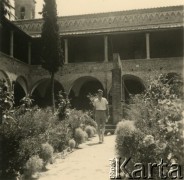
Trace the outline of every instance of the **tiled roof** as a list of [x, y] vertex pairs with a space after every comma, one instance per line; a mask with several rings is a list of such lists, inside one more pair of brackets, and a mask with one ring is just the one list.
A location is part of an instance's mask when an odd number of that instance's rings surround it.
[[[148, 30], [161, 28], [184, 27], [184, 6], [173, 6], [171, 7], [165, 7], [145, 9], [113, 12], [104, 13], [90, 14], [81, 15], [73, 16], [67, 16], [59, 17], [58, 22], [60, 29], [60, 35], [71, 35], [94, 34], [105, 33], [118, 32], [127, 31]], [[23, 30], [30, 34], [32, 36], [40, 36], [43, 21], [40, 19], [36, 19], [34, 20], [30, 20], [16, 21], [15, 24], [19, 26]]]

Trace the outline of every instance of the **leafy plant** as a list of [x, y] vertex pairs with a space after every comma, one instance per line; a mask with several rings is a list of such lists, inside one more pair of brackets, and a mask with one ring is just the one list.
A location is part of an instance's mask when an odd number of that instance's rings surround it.
[[70, 130], [68, 126], [69, 126], [69, 124], [67, 120], [64, 120], [60, 122], [57, 122], [54, 124], [53, 125], [48, 131], [48, 140], [49, 144], [51, 144], [55, 151], [59, 151], [60, 152], [62, 151], [67, 147], [69, 139], [73, 136], [73, 134]]
[[86, 126], [88, 126], [89, 125], [95, 127], [93, 128], [97, 128], [97, 124], [94, 120], [94, 119], [91, 118], [88, 114], [89, 113], [84, 113], [81, 118], [82, 119], [82, 123]]
[[[175, 162], [179, 164], [184, 164], [183, 158], [184, 154], [184, 148], [183, 143], [184, 139], [183, 134], [183, 124], [182, 120], [183, 102], [183, 82], [181, 78], [178, 74], [172, 74], [172, 76], [165, 75], [161, 75], [156, 79], [151, 82], [150, 85], [144, 94], [137, 95], [132, 98], [132, 104], [129, 105], [128, 115], [127, 117], [131, 120], [130, 122], [134, 124], [134, 130], [130, 130], [127, 125], [126, 129], [124, 122], [119, 123], [116, 130], [117, 135], [116, 140], [116, 147], [118, 154], [122, 157], [128, 156], [128, 157], [132, 156], [132, 161], [137, 162], [145, 163], [154, 162], [158, 162], [162, 158], [166, 163]], [[137, 148], [135, 150], [134, 144]]]
[[70, 102], [67, 96], [64, 92], [60, 91], [59, 90], [58, 100], [59, 104], [58, 102], [58, 107], [56, 113], [61, 121], [62, 120], [63, 120], [69, 117], [68, 114], [69, 116], [69, 112]]

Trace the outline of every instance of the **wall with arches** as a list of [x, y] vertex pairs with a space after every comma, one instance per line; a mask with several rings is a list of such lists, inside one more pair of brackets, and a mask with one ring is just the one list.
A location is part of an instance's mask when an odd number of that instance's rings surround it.
[[[58, 89], [62, 90], [72, 97], [79, 97], [81, 88], [88, 92], [90, 88], [95, 90], [98, 88], [102, 88], [104, 91], [104, 96], [108, 98], [109, 101], [111, 101], [112, 92], [111, 88], [113, 83], [112, 82], [112, 71], [114, 67], [112, 62], [93, 62], [89, 63], [79, 63], [67, 64], [55, 74], [55, 79]], [[44, 97], [47, 92], [45, 87], [49, 84], [50, 74], [40, 66], [34, 65], [28, 65], [4, 54], [0, 52], [0, 77], [6, 81], [10, 88], [16, 87], [16, 92], [21, 89], [23, 95], [32, 94], [36, 94], [35, 89], [40, 97]], [[124, 90], [125, 96], [125, 101], [128, 97], [127, 93], [131, 93], [131, 91], [135, 91], [134, 84], [140, 87], [137, 89], [143, 89], [147, 87], [149, 81], [157, 76], [162, 73], [167, 73], [171, 72], [176, 73], [183, 73], [183, 58], [170, 58], [168, 59], [154, 59], [146, 60], [148, 59], [134, 60], [120, 60], [121, 64], [121, 78], [124, 77], [121, 81], [125, 82], [126, 89], [128, 85], [128, 90]]]

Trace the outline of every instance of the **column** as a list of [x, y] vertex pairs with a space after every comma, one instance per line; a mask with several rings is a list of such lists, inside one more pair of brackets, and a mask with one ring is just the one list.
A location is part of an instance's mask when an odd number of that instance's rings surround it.
[[28, 64], [31, 65], [31, 42], [28, 42]]
[[65, 64], [68, 64], [68, 39], [64, 39], [64, 46], [65, 60]]
[[118, 122], [122, 120], [123, 111], [122, 100], [122, 71], [120, 63], [120, 59], [119, 54], [113, 54], [113, 64], [114, 66], [112, 70], [112, 108], [113, 120], [113, 124], [117, 124]]
[[104, 62], [108, 62], [108, 36], [106, 36], [108, 35], [104, 36]]
[[150, 33], [146, 33], [146, 59], [150, 59]]
[[14, 55], [14, 31], [11, 31], [10, 34], [10, 56], [13, 57]]

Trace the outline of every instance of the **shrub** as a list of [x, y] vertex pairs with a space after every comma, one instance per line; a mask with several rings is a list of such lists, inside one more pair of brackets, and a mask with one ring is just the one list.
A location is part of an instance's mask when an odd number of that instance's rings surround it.
[[50, 129], [48, 129], [48, 143], [51, 144], [55, 151], [59, 151], [60, 152], [64, 150], [68, 144], [69, 139], [71, 138], [73, 133], [70, 131], [69, 130], [68, 125], [68, 121], [64, 120], [60, 122], [56, 122], [55, 125], [54, 123]]
[[116, 137], [116, 149], [120, 157], [127, 157], [125, 158], [134, 157], [135, 155], [135, 153], [138, 147], [139, 142], [142, 141], [141, 133], [137, 131], [136, 127], [135, 126], [133, 121], [125, 120], [123, 120], [117, 124], [117, 127], [115, 131]]
[[89, 138], [93, 137], [94, 135], [94, 131], [93, 127], [88, 125], [87, 127], [86, 125], [85, 132], [87, 133]]
[[[116, 140], [116, 147], [118, 154], [122, 157], [126, 156], [131, 157], [133, 162], [140, 162], [146, 164], [152, 162], [157, 162], [163, 159], [165, 163], [176, 162], [179, 164], [183, 164], [184, 148], [183, 143], [184, 139], [183, 134], [182, 113], [183, 109], [183, 97], [182, 90], [183, 84], [180, 78], [177, 76], [172, 77], [172, 79], [167, 79], [165, 75], [161, 75], [158, 79], [152, 81], [150, 85], [144, 94], [137, 95], [132, 98], [132, 104], [129, 105], [129, 110], [127, 113], [128, 117], [132, 122], [125, 126], [124, 122], [120, 122], [117, 127], [116, 131], [117, 135]], [[158, 172], [153, 173], [157, 176]], [[135, 125], [130, 125], [132, 123]]]
[[93, 136], [95, 136], [96, 132], [97, 134], [96, 128], [92, 126], [93, 132]]
[[75, 148], [76, 144], [76, 143], [74, 139], [70, 139], [68, 144], [70, 148], [70, 150], [73, 150]]
[[52, 117], [52, 113], [49, 109], [43, 110], [36, 108], [31, 109], [27, 111], [22, 112], [21, 108], [17, 108], [12, 111], [9, 111], [9, 115], [4, 118], [4, 123], [0, 126], [1, 130], [0, 132], [3, 137], [3, 147], [7, 150], [3, 152], [4, 170], [5, 174], [4, 175], [5, 178], [14, 177], [19, 171], [21, 175], [25, 165], [28, 159], [32, 156], [39, 153], [41, 149], [41, 144], [47, 142], [48, 136], [47, 131], [56, 120], [56, 117]]
[[89, 137], [88, 136], [88, 135], [85, 130], [84, 133], [85, 141], [87, 141]]
[[69, 118], [68, 119], [69, 125], [71, 128], [74, 134], [76, 128], [79, 128], [81, 126], [82, 122], [81, 115], [82, 117], [82, 111], [78, 111], [74, 109], [70, 110], [69, 114]]
[[42, 144], [41, 147], [40, 156], [43, 160], [44, 161], [44, 165], [45, 165], [50, 161], [52, 160], [54, 150], [52, 146], [50, 144], [46, 143], [44, 144]]
[[76, 147], [79, 147], [77, 146], [85, 141], [85, 135], [84, 131], [80, 128], [76, 128], [78, 129], [75, 129], [75, 133], [74, 138], [76, 142]]
[[39, 158], [39, 156], [37, 155], [33, 155], [35, 156], [30, 157], [28, 161], [26, 162], [25, 169], [25, 175], [26, 179], [32, 177], [32, 175], [33, 175], [37, 172], [41, 171], [41, 170], [43, 166], [43, 160]]
[[58, 101], [58, 107], [56, 113], [58, 116], [60, 121], [64, 120], [64, 119], [68, 118], [68, 109], [70, 105], [70, 102], [67, 96], [64, 92], [60, 91], [59, 92], [58, 99], [59, 103]]
[[97, 123], [86, 113], [84, 113], [82, 117], [81, 116], [83, 124], [85, 124], [87, 127], [89, 125], [94, 127], [97, 128]]

